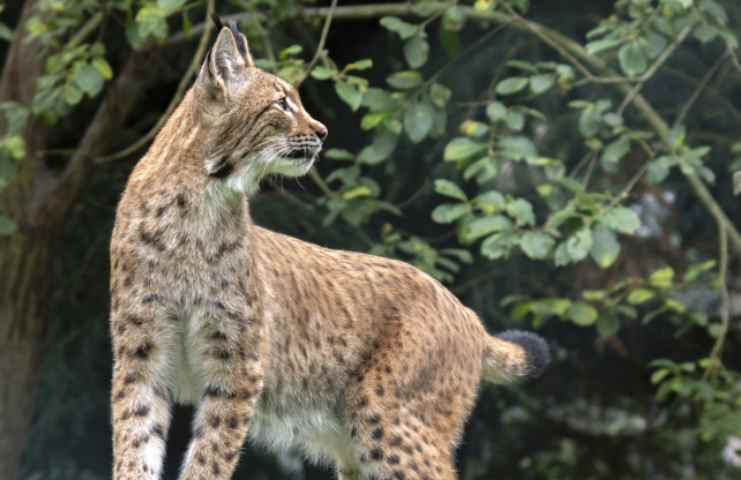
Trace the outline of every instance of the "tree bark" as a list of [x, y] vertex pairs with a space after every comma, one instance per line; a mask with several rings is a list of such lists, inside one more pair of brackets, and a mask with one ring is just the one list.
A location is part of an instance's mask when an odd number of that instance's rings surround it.
[[[46, 294], [48, 290], [47, 262], [49, 253], [48, 233], [42, 226], [34, 225], [27, 214], [37, 188], [44, 183], [45, 173], [41, 171], [42, 163], [38, 153], [44, 148], [47, 130], [40, 122], [31, 118], [23, 133], [27, 156], [19, 163], [17, 174], [5, 190], [0, 193], [0, 210], [18, 223], [18, 231], [10, 236], [0, 237], [0, 379], [0, 479], [16, 479], [18, 463], [30, 423], [31, 405], [46, 315]], [[43, 61], [35, 44], [22, 42], [22, 35], [17, 34], [9, 49], [0, 81], [0, 101], [14, 101], [28, 106], [32, 100], [35, 80], [42, 71]], [[35, 2], [31, 0], [25, 3], [19, 25], [31, 15]]]
[[[0, 380], [0, 479], [11, 480], [18, 477], [18, 466], [30, 425], [33, 399], [41, 351], [45, 338], [50, 291], [49, 260], [65, 218], [92, 173], [94, 157], [104, 154], [115, 138], [115, 131], [119, 129], [145, 89], [156, 80], [146, 69], [151, 63], [151, 53], [137, 52], [132, 54], [108, 90], [96, 114], [89, 124], [78, 147], [61, 175], [47, 169], [43, 156], [49, 127], [38, 119], [32, 117], [23, 133], [26, 146], [26, 156], [18, 165], [17, 174], [0, 194], [0, 211], [14, 220], [18, 227], [14, 234], [0, 237]], [[13, 101], [25, 105], [31, 105], [36, 80], [43, 71], [45, 59], [39, 52], [38, 46], [25, 40], [21, 25], [32, 15], [36, 0], [28, 0], [25, 5], [0, 78], [0, 101]]]

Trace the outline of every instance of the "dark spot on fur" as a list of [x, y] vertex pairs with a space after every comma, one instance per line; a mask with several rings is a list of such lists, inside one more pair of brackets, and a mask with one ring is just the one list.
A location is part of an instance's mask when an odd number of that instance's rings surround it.
[[219, 416], [217, 415], [211, 415], [213, 416], [209, 417], [208, 422], [211, 427], [215, 429], [219, 427], [221, 420]]
[[136, 382], [139, 378], [139, 376], [135, 373], [128, 373], [124, 378], [123, 380], [124, 384], [131, 384]]
[[161, 297], [159, 295], [153, 294], [149, 294], [144, 297], [142, 301], [143, 304], [147, 304], [156, 302], [158, 303], [162, 303]]
[[152, 428], [151, 433], [164, 440], [165, 438], [165, 434], [163, 426], [160, 424], [155, 424]]
[[203, 454], [199, 452], [199, 453], [196, 454], [195, 457], [196, 462], [200, 465], [205, 465], [206, 461], [206, 460]]
[[231, 416], [227, 421], [227, 427], [231, 429], [235, 429], [237, 428], [239, 423], [237, 417], [235, 416]]
[[219, 476], [221, 471], [220, 467], [217, 462], [213, 462], [212, 465], [212, 472], [215, 476]]
[[383, 387], [379, 385], [379, 386], [376, 387], [375, 392], [378, 397], [383, 397], [385, 392]]
[[399, 458], [397, 455], [393, 454], [387, 457], [387, 463], [390, 465], [395, 465], [399, 464], [400, 459]]
[[380, 423], [380, 416], [378, 415], [370, 415], [367, 420], [369, 424], [374, 425]]
[[227, 340], [227, 335], [220, 331], [215, 331], [217, 332], [212, 333], [210, 337], [213, 340], [219, 341], [223, 341]]
[[384, 434], [383, 430], [380, 426], [372, 432], [371, 436], [374, 440], [378, 441], [382, 439]]
[[134, 350], [132, 352], [132, 356], [139, 359], [146, 359], [152, 351], [153, 347], [151, 342], [146, 341], [140, 345]]
[[381, 449], [375, 448], [370, 451], [370, 458], [375, 461], [379, 461], [383, 459], [383, 452]]
[[136, 315], [127, 315], [127, 321], [132, 324], [138, 327], [140, 327], [144, 322], [143, 318]]
[[149, 412], [150, 410], [150, 406], [148, 405], [140, 405], [140, 406], [136, 408], [133, 412], [134, 415], [140, 417], [146, 416]]
[[397, 447], [401, 445], [402, 441], [401, 437], [397, 435], [391, 437], [388, 443], [389, 445], [393, 447]]

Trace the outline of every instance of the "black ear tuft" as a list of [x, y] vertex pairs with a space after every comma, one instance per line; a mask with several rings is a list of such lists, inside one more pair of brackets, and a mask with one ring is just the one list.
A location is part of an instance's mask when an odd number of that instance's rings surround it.
[[239, 52], [245, 57], [249, 56], [247, 48], [246, 40], [239, 30], [237, 24], [235, 20], [229, 20], [226, 24], [231, 31], [235, 38]]
[[211, 14], [211, 19], [215, 26], [218, 32], [219, 31], [223, 28], [224, 25], [223, 22], [220, 17], [219, 17], [215, 14]]

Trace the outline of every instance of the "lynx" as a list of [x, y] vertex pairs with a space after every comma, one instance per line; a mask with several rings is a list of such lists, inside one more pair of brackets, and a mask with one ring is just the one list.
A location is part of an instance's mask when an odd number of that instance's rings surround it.
[[259, 228], [251, 223], [247, 201], [265, 175], [301, 176], [311, 168], [321, 149], [328, 130], [305, 111], [294, 87], [255, 66], [245, 37], [231, 24], [222, 28], [191, 89], [133, 171], [118, 207], [111, 245], [111, 329], [114, 356], [112, 406], [114, 462], [113, 477], [117, 480], [160, 479], [173, 403], [197, 405], [190, 442], [180, 473], [180, 480], [230, 479], [246, 438], [272, 448], [301, 450], [309, 460], [333, 465], [340, 479], [456, 479], [452, 456], [482, 378], [500, 384], [539, 374], [548, 362], [548, 349], [540, 337], [520, 331], [489, 337], [476, 315], [436, 281], [408, 264], [375, 256], [327, 249]]

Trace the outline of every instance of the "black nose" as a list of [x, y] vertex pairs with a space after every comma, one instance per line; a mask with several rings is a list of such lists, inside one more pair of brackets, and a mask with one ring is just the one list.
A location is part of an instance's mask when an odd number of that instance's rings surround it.
[[328, 135], [328, 130], [324, 125], [320, 125], [316, 128], [315, 132], [319, 138], [323, 141], [325, 140]]

